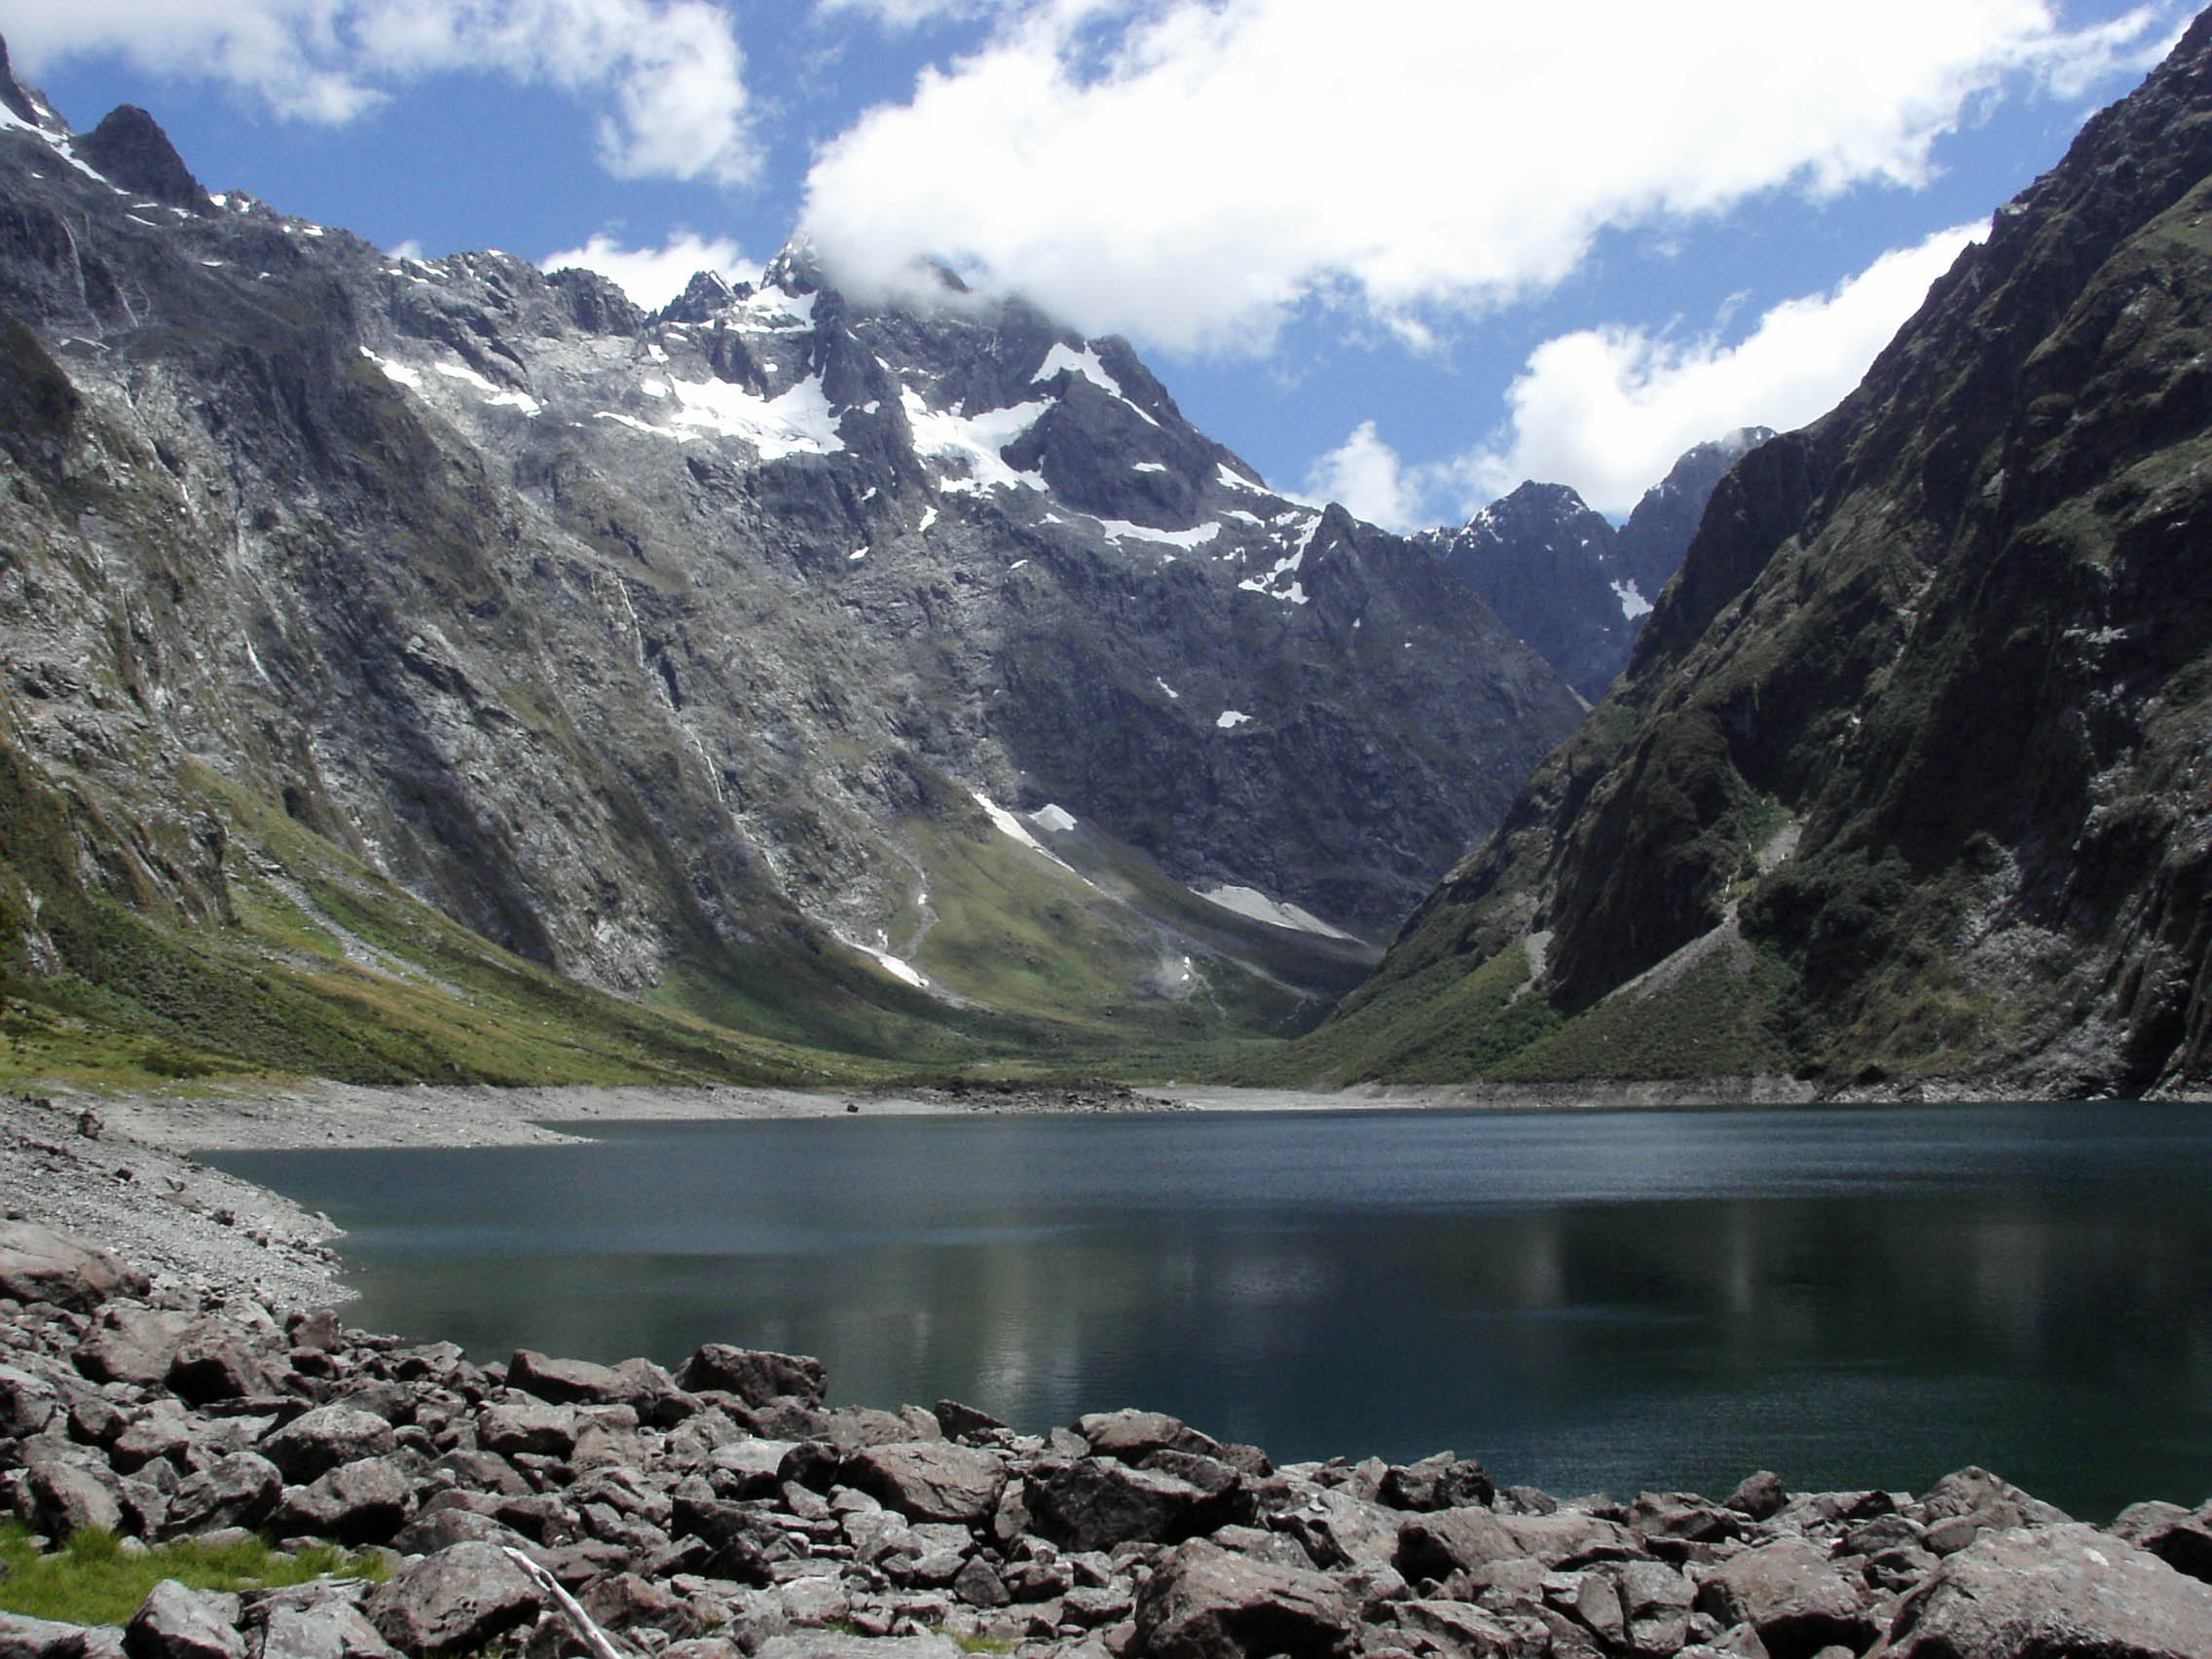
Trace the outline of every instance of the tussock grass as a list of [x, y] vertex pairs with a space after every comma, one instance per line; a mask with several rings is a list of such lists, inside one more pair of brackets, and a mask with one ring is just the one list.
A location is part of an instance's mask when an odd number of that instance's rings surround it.
[[55, 1553], [40, 1555], [20, 1523], [0, 1525], [0, 1562], [7, 1569], [0, 1581], [0, 1611], [79, 1625], [125, 1625], [158, 1582], [171, 1578], [191, 1589], [232, 1592], [292, 1585], [329, 1576], [356, 1576], [380, 1581], [386, 1574], [382, 1559], [371, 1555], [352, 1556], [333, 1547], [316, 1548], [295, 1556], [280, 1554], [259, 1537], [215, 1546], [185, 1538], [138, 1553], [127, 1551], [117, 1537], [98, 1529], [79, 1531]]

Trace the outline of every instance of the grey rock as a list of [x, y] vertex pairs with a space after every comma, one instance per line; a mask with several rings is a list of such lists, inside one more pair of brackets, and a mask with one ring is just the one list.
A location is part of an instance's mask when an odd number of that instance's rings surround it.
[[1092, 1454], [1136, 1463], [1155, 1452], [1165, 1450], [1220, 1458], [1224, 1449], [1219, 1443], [1166, 1414], [1131, 1409], [1088, 1415], [1074, 1425]]
[[424, 1511], [389, 1539], [390, 1547], [403, 1555], [432, 1555], [462, 1542], [477, 1542], [518, 1547], [526, 1541], [521, 1534], [491, 1515], [459, 1507]]
[[951, 1582], [951, 1591], [958, 1600], [972, 1606], [987, 1609], [1007, 1606], [1014, 1600], [1000, 1573], [982, 1556], [972, 1556]]
[[1403, 1514], [1399, 1511], [1356, 1498], [1339, 1491], [1322, 1491], [1292, 1511], [1274, 1516], [1272, 1526], [1297, 1540], [1313, 1564], [1327, 1569], [1392, 1564], [1399, 1554]]
[[253, 1452], [232, 1454], [184, 1480], [170, 1501], [166, 1527], [173, 1533], [199, 1532], [226, 1527], [256, 1528], [272, 1513], [282, 1490], [282, 1476], [275, 1463]]
[[392, 1659], [396, 1652], [358, 1607], [346, 1601], [331, 1599], [304, 1605], [279, 1603], [269, 1606], [261, 1613], [258, 1640], [253, 1648], [252, 1659]]
[[124, 1659], [120, 1633], [111, 1627], [87, 1627], [0, 1612], [0, 1659]]
[[541, 1594], [530, 1577], [498, 1546], [483, 1542], [461, 1542], [428, 1556], [402, 1570], [371, 1595], [364, 1612], [387, 1641], [410, 1655], [421, 1656], [466, 1652], [480, 1648], [500, 1635], [534, 1620], [541, 1609]]
[[1039, 1533], [1064, 1547], [1079, 1550], [1107, 1550], [1126, 1542], [1173, 1543], [1203, 1532], [1231, 1518], [1222, 1499], [1185, 1481], [1104, 1457], [1086, 1457], [1061, 1467], [1040, 1469], [1028, 1477], [1024, 1500]]
[[1775, 1659], [1804, 1659], [1837, 1641], [1859, 1650], [1871, 1639], [1872, 1631], [1859, 1596], [1813, 1545], [1792, 1536], [1749, 1550], [1719, 1566], [1699, 1587], [1696, 1604], [1725, 1625], [1749, 1624]]
[[182, 1336], [166, 1377], [166, 1384], [181, 1398], [195, 1405], [270, 1394], [275, 1382], [251, 1337], [234, 1322], [217, 1316], [193, 1321]]
[[2110, 1530], [2116, 1535], [2161, 1558], [2178, 1570], [2212, 1583], [2212, 1504], [2194, 1512], [2169, 1503], [2152, 1502], [2132, 1505], [2116, 1519]]
[[1356, 1613], [1342, 1589], [1325, 1574], [1271, 1566], [1224, 1550], [1202, 1539], [1179, 1545], [1162, 1560], [1137, 1596], [1134, 1623], [1137, 1649], [1157, 1659], [1260, 1659], [1264, 1655], [1284, 1655], [1288, 1659], [1329, 1659], [1350, 1646]]
[[664, 1587], [631, 1572], [608, 1574], [596, 1580], [581, 1599], [585, 1611], [606, 1630], [620, 1632], [646, 1629], [657, 1630], [675, 1641], [688, 1641], [702, 1635], [702, 1620], [690, 1604]]
[[1401, 1529], [1397, 1566], [1409, 1580], [1442, 1579], [1455, 1570], [1477, 1568], [1495, 1561], [1532, 1559], [1556, 1569], [1604, 1560], [1632, 1560], [1645, 1554], [1635, 1534], [1616, 1523], [1580, 1511], [1564, 1508], [1550, 1515], [1511, 1515], [1470, 1506], [1408, 1518]]
[[405, 1524], [415, 1504], [413, 1484], [390, 1458], [372, 1457], [342, 1464], [317, 1477], [308, 1486], [285, 1489], [272, 1522], [280, 1533], [304, 1533], [327, 1537], [350, 1546], [387, 1543]]
[[1409, 1465], [1393, 1466], [1385, 1475], [1378, 1495], [1381, 1502], [1392, 1508], [1420, 1512], [1476, 1504], [1490, 1506], [1495, 1495], [1494, 1485], [1479, 1460], [1458, 1458], [1453, 1452], [1442, 1452]]
[[80, 1311], [90, 1311], [112, 1297], [146, 1295], [149, 1281], [109, 1253], [31, 1220], [0, 1220], [0, 1296], [25, 1303], [44, 1302]]
[[191, 1321], [184, 1313], [125, 1304], [111, 1304], [101, 1309], [96, 1327], [73, 1352], [73, 1363], [82, 1374], [95, 1382], [121, 1382], [144, 1386], [164, 1382]]
[[124, 1530], [125, 1508], [118, 1481], [104, 1470], [74, 1461], [56, 1459], [32, 1465], [27, 1472], [24, 1489], [29, 1504], [29, 1519], [37, 1529], [60, 1539], [92, 1528], [117, 1533]]
[[2060, 1655], [2094, 1655], [2096, 1659], [2199, 1659], [2212, 1651], [2212, 1587], [2177, 1571], [2151, 1553], [2087, 1526], [2066, 1522], [2037, 1530], [1990, 1532], [1943, 1562], [1924, 1586], [1906, 1598], [1879, 1653], [1886, 1659], [2041, 1659]]
[[624, 1398], [629, 1390], [622, 1378], [611, 1368], [584, 1361], [551, 1358], [535, 1350], [517, 1349], [507, 1367], [507, 1384], [554, 1404], [604, 1404]]
[[240, 1610], [237, 1596], [192, 1591], [174, 1580], [163, 1580], [155, 1586], [124, 1630], [124, 1647], [130, 1659], [246, 1659], [248, 1645], [237, 1627]]
[[677, 1375], [676, 1383], [687, 1392], [718, 1391], [735, 1395], [750, 1407], [766, 1407], [779, 1398], [793, 1397], [809, 1406], [820, 1407], [827, 1393], [827, 1376], [820, 1361], [809, 1357], [740, 1348], [720, 1344], [707, 1344], [698, 1348]]
[[315, 1407], [261, 1438], [256, 1449], [273, 1462], [288, 1482], [305, 1484], [343, 1464], [390, 1455], [395, 1445], [392, 1427], [383, 1417], [346, 1405], [336, 1404]]
[[826, 1631], [790, 1631], [766, 1639], [754, 1659], [965, 1659], [961, 1649], [950, 1638], [937, 1635], [866, 1638]]
[[1788, 1493], [1780, 1477], [1771, 1471], [1758, 1471], [1745, 1478], [1725, 1500], [1725, 1505], [1753, 1521], [1764, 1521], [1779, 1513], [1788, 1502]]
[[565, 1456], [574, 1450], [579, 1424], [574, 1409], [527, 1398], [485, 1406], [477, 1417], [477, 1432], [482, 1447], [511, 1458], [519, 1456]]

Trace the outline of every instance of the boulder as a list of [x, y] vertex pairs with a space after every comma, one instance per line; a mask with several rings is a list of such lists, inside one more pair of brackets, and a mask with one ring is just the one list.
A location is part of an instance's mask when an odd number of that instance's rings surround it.
[[0, 1296], [24, 1303], [44, 1302], [87, 1313], [115, 1296], [144, 1297], [150, 1287], [147, 1279], [105, 1251], [29, 1220], [0, 1220]]
[[1874, 1633], [1859, 1596], [1815, 1547], [1799, 1537], [1787, 1537], [1748, 1551], [1725, 1562], [1703, 1581], [1695, 1604], [1724, 1626], [1750, 1625], [1774, 1659], [1808, 1659], [1833, 1643], [1861, 1651]]
[[1746, 1477], [1724, 1501], [1725, 1506], [1754, 1521], [1764, 1521], [1779, 1513], [1788, 1501], [1784, 1483], [1775, 1472], [1762, 1470]]
[[194, 1405], [270, 1394], [276, 1385], [247, 1331], [228, 1319], [212, 1316], [194, 1321], [185, 1331], [165, 1378], [168, 1387], [180, 1398]]
[[1005, 1422], [976, 1408], [949, 1399], [937, 1401], [934, 1412], [942, 1432], [948, 1438], [959, 1439], [1004, 1431], [1009, 1427]]
[[1329, 1569], [1393, 1564], [1398, 1554], [1403, 1514], [1398, 1510], [1363, 1501], [1339, 1491], [1323, 1490], [1297, 1508], [1274, 1518], [1273, 1527], [1297, 1541], [1313, 1565]]
[[524, 1456], [566, 1456], [574, 1449], [579, 1427], [574, 1408], [527, 1398], [486, 1406], [477, 1416], [477, 1432], [481, 1447], [509, 1457]]
[[676, 1385], [688, 1392], [719, 1391], [735, 1395], [750, 1407], [765, 1407], [779, 1398], [793, 1397], [809, 1407], [820, 1407], [827, 1393], [826, 1370], [818, 1359], [764, 1350], [752, 1350], [719, 1344], [702, 1345], [675, 1377]]
[[227, 1456], [185, 1480], [171, 1498], [166, 1526], [173, 1535], [232, 1527], [256, 1528], [272, 1513], [282, 1490], [282, 1476], [275, 1463], [255, 1453], [243, 1452]]
[[612, 1368], [584, 1361], [551, 1358], [535, 1350], [517, 1349], [507, 1367], [507, 1385], [554, 1404], [607, 1404], [624, 1397], [624, 1383]]
[[185, 1313], [126, 1304], [112, 1304], [102, 1309], [96, 1326], [73, 1351], [71, 1360], [79, 1372], [95, 1382], [119, 1382], [142, 1387], [164, 1382], [192, 1320]]
[[2115, 1535], [2152, 1552], [2183, 1573], [2212, 1583], [2212, 1504], [2194, 1512], [2167, 1503], [2151, 1502], [2134, 1505], [2122, 1512], [2110, 1529]]
[[2085, 1525], [2067, 1523], [2039, 1530], [1992, 1531], [1944, 1561], [1899, 1606], [1887, 1641], [1877, 1651], [1885, 1659], [2044, 1659], [2047, 1656], [2094, 1655], [2096, 1659], [2202, 1659], [2212, 1652], [2212, 1586], [2179, 1572], [2149, 1552]]
[[1135, 1649], [1156, 1659], [1256, 1659], [1278, 1654], [1290, 1659], [1329, 1659], [1349, 1649], [1356, 1627], [1356, 1613], [1344, 1590], [1323, 1573], [1266, 1565], [1200, 1539], [1181, 1544], [1160, 1563], [1136, 1598]]
[[1448, 1450], [1408, 1465], [1393, 1466], [1386, 1471], [1378, 1493], [1380, 1502], [1394, 1509], [1422, 1512], [1471, 1505], [1489, 1506], [1495, 1498], [1494, 1485], [1479, 1461], [1459, 1458]]
[[87, 1627], [0, 1612], [0, 1659], [125, 1659], [120, 1631], [104, 1626]]
[[1220, 1458], [1225, 1449], [1217, 1442], [1165, 1414], [1124, 1408], [1111, 1413], [1088, 1414], [1080, 1419], [1075, 1426], [1094, 1456], [1116, 1457], [1133, 1464], [1156, 1451], [1168, 1450]]
[[391, 1425], [382, 1417], [341, 1403], [313, 1408], [260, 1439], [256, 1449], [276, 1466], [287, 1482], [306, 1484], [336, 1467], [365, 1458], [389, 1456], [396, 1443]]
[[22, 1438], [37, 1434], [50, 1422], [60, 1409], [59, 1397], [54, 1386], [43, 1379], [9, 1365], [0, 1364], [0, 1438]]
[[1611, 1578], [1617, 1587], [1625, 1620], [1624, 1644], [1633, 1654], [1653, 1656], [1673, 1654], [1686, 1642], [1696, 1589], [1682, 1573], [1661, 1562], [1630, 1562], [1597, 1568]]
[[461, 1542], [427, 1556], [402, 1570], [372, 1594], [364, 1611], [384, 1639], [412, 1656], [433, 1656], [478, 1650], [502, 1634], [536, 1619], [541, 1607], [541, 1594], [535, 1582], [502, 1549], [489, 1542]]
[[25, 1475], [24, 1490], [31, 1525], [55, 1537], [63, 1538], [86, 1530], [123, 1532], [125, 1510], [118, 1481], [107, 1470], [71, 1458], [58, 1457], [34, 1464]]
[[413, 1485], [391, 1458], [372, 1457], [346, 1463], [319, 1476], [310, 1486], [286, 1488], [271, 1522], [276, 1531], [285, 1534], [304, 1533], [332, 1539], [350, 1546], [386, 1543], [401, 1529], [414, 1505]]
[[522, 1535], [491, 1515], [458, 1506], [424, 1511], [389, 1538], [389, 1547], [401, 1555], [433, 1555], [465, 1541], [519, 1548], [526, 1542]]
[[246, 1659], [247, 1642], [238, 1629], [240, 1604], [237, 1596], [194, 1591], [172, 1579], [158, 1582], [124, 1630], [124, 1648], [129, 1659]]
[[675, 1641], [697, 1639], [704, 1629], [699, 1615], [690, 1604], [665, 1588], [631, 1572], [611, 1573], [597, 1579], [581, 1599], [585, 1611], [606, 1630], [618, 1631], [647, 1628], [662, 1632]]
[[753, 1659], [966, 1659], [962, 1649], [948, 1637], [934, 1634], [904, 1637], [869, 1638], [824, 1630], [794, 1630], [768, 1637]]
[[1510, 1514], [1467, 1506], [1411, 1517], [1402, 1524], [1396, 1566], [1410, 1582], [1444, 1578], [1456, 1570], [1475, 1570], [1496, 1561], [1532, 1559], [1551, 1568], [1569, 1568], [1600, 1561], [1639, 1559], [1646, 1553], [1635, 1534], [1616, 1523], [1579, 1510], [1562, 1508], [1548, 1515]]
[[305, 1605], [285, 1601], [275, 1602], [261, 1610], [254, 1659], [397, 1659], [396, 1653], [358, 1607], [340, 1598], [326, 1598]]
[[1057, 1468], [1040, 1467], [1027, 1478], [1025, 1499], [1034, 1528], [1043, 1536], [1063, 1547], [1079, 1551], [1107, 1550], [1127, 1542], [1174, 1543], [1207, 1531], [1232, 1517], [1222, 1499], [1186, 1481], [1157, 1471], [1138, 1469], [1109, 1458], [1087, 1457]]
[[1973, 1465], [1943, 1477], [1920, 1498], [1915, 1517], [1931, 1528], [1947, 1518], [1972, 1517], [1985, 1527], [2049, 1526], [2071, 1520], [2065, 1512], [2035, 1497], [1983, 1468]]
[[1008, 1478], [999, 1458], [947, 1440], [908, 1442], [869, 1447], [847, 1458], [842, 1468], [845, 1481], [917, 1521], [973, 1524], [990, 1517]]

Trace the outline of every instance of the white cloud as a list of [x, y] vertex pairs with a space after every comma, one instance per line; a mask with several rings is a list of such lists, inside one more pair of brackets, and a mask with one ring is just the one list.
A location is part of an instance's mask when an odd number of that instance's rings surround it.
[[[1822, 196], [1866, 181], [1911, 186], [1930, 175], [1932, 144], [1978, 101], [2020, 75], [2069, 87], [2150, 32], [2152, 9], [2083, 31], [2064, 29], [2047, 0], [1865, 0], [1852, 8], [1778, 5], [1772, 0], [1592, 0], [1543, 7], [1462, 0], [1028, 0], [977, 54], [922, 74], [906, 105], [874, 109], [821, 152], [810, 174], [804, 223], [852, 285], [886, 279], [917, 253], [942, 256], [985, 282], [1017, 288], [1090, 331], [1120, 329], [1173, 348], [1267, 345], [1287, 309], [1310, 298], [1354, 301], [1400, 327], [1430, 314], [1503, 305], [1562, 280], [1605, 226], [1656, 226], [1721, 211], [1778, 187]], [[852, 0], [887, 16], [933, 0]]]
[[817, 0], [817, 12], [823, 15], [861, 14], [885, 28], [903, 31], [941, 21], [963, 19], [999, 10], [1008, 0]]
[[381, 101], [393, 84], [437, 74], [488, 70], [608, 105], [598, 126], [602, 161], [618, 175], [750, 181], [759, 170], [760, 156], [750, 122], [741, 53], [728, 12], [716, 0], [0, 0], [0, 30], [28, 70], [72, 55], [115, 55], [154, 73], [213, 79], [251, 92], [286, 118], [344, 123]]
[[1379, 437], [1374, 421], [1362, 422], [1340, 447], [1317, 459], [1307, 474], [1305, 497], [1314, 504], [1337, 502], [1361, 519], [1392, 531], [1407, 532], [1434, 522], [1423, 515], [1422, 499], [1428, 488], [1427, 480], [1406, 469], [1394, 448]]
[[690, 232], [676, 233], [659, 248], [624, 248], [605, 234], [592, 236], [582, 246], [551, 254], [539, 263], [546, 272], [571, 267], [597, 272], [617, 283], [634, 303], [648, 311], [660, 310], [680, 294], [696, 272], [711, 269], [731, 281], [757, 281], [759, 267], [742, 258], [737, 244], [725, 237], [707, 240]]
[[1477, 499], [1490, 498], [1526, 479], [1570, 484], [1595, 509], [1624, 514], [1686, 449], [1739, 427], [1757, 424], [1787, 430], [1818, 418], [1849, 392], [1980, 226], [1962, 226], [1936, 233], [1916, 246], [1890, 252], [1829, 293], [1791, 299], [1767, 310], [1741, 343], [1727, 346], [1711, 337], [1679, 342], [1639, 327], [1609, 326], [1562, 335], [1539, 346], [1508, 391], [1509, 434], [1498, 446], [1473, 452], [1450, 468]]

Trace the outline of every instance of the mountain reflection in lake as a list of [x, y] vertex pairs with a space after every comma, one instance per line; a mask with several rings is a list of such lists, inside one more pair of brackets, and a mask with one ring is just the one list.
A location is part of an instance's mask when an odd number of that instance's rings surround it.
[[500, 1358], [516, 1346], [605, 1361], [644, 1352], [673, 1365], [706, 1340], [819, 1354], [837, 1401], [884, 1405], [957, 1397], [1032, 1430], [1127, 1403], [1162, 1410], [1285, 1459], [1337, 1455], [1410, 1457], [1447, 1447], [1484, 1458], [1497, 1478], [1570, 1493], [1685, 1487], [1721, 1494], [1753, 1467], [1774, 1466], [1795, 1487], [1918, 1487], [1973, 1461], [2093, 1519], [2139, 1497], [2202, 1502], [2212, 1481], [2212, 1111], [2105, 1104], [1936, 1109], [1600, 1113], [1387, 1112], [1088, 1118], [875, 1118], [754, 1124], [594, 1125], [599, 1145], [521, 1149], [223, 1155], [216, 1162], [333, 1214], [361, 1302], [348, 1320]]

